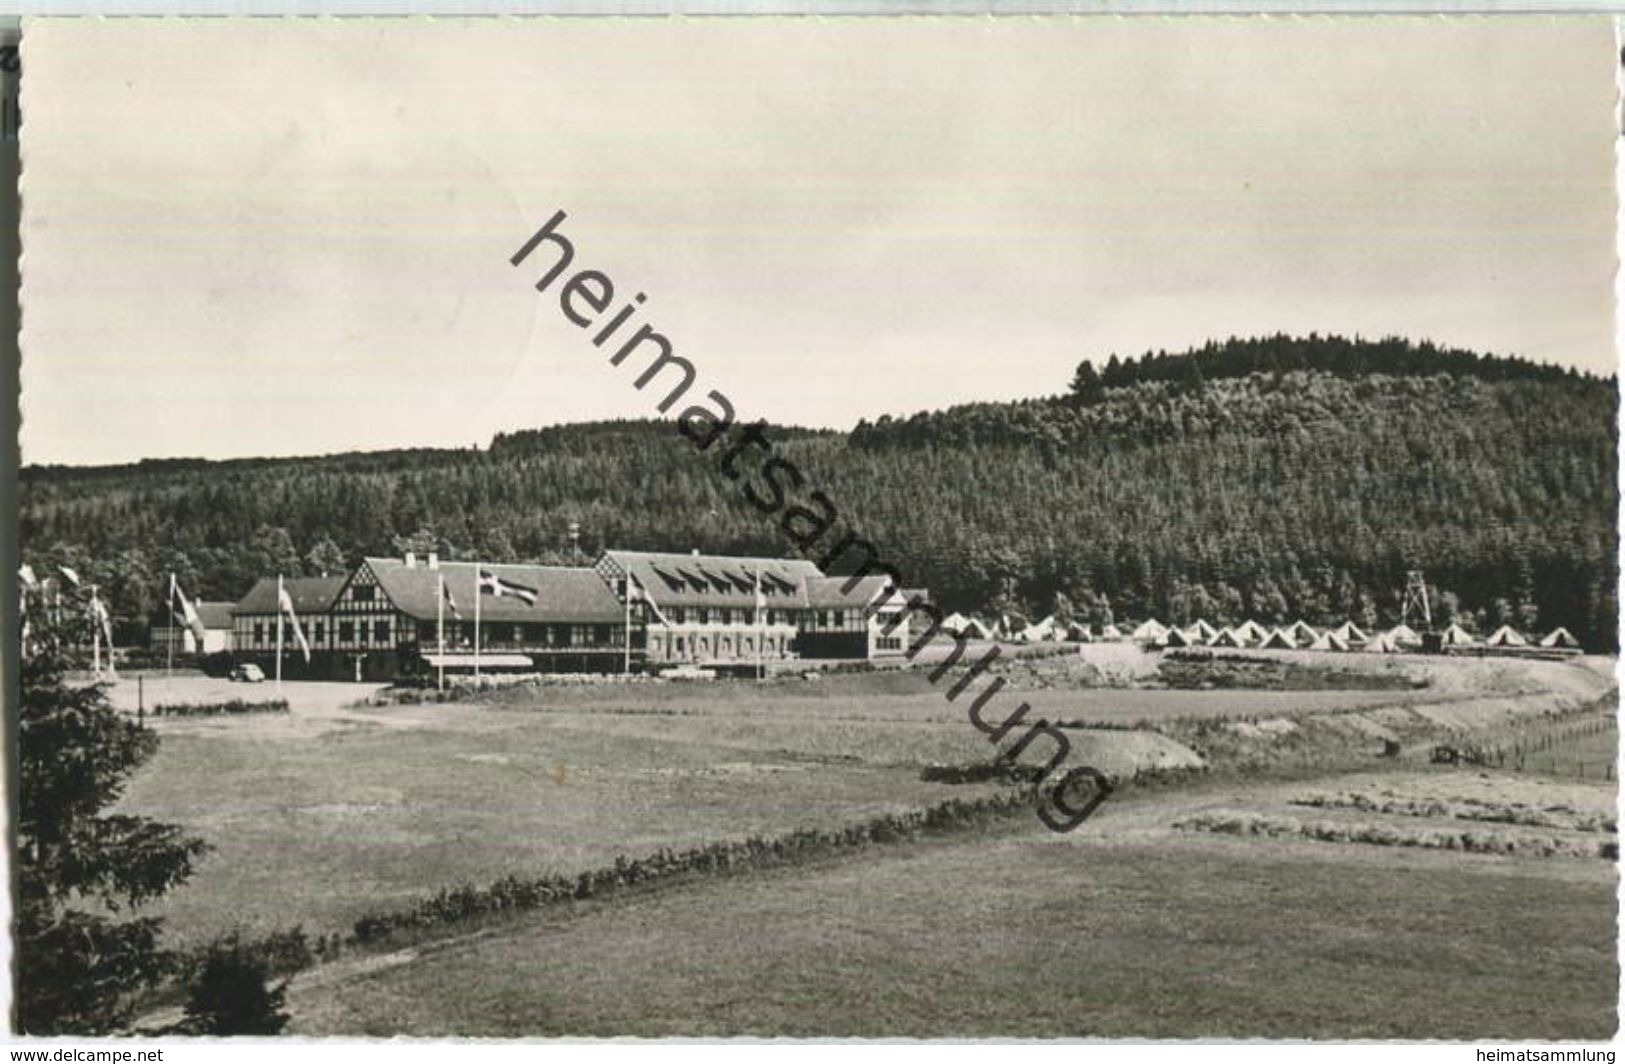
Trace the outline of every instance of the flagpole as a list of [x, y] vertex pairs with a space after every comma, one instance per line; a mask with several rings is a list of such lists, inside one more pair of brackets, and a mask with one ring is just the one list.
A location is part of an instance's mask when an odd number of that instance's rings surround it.
[[480, 564], [475, 560], [475, 584], [474, 607], [475, 613], [473, 654], [474, 658], [474, 674], [477, 688], [480, 675], [481, 634], [481, 602], [484, 591], [482, 584]]
[[444, 609], [445, 596], [444, 573], [438, 574], [437, 615], [438, 650], [437, 671], [437, 690], [444, 691], [444, 672], [445, 650]]
[[765, 636], [765, 627], [762, 608], [763, 602], [761, 591], [760, 568], [755, 570], [755, 595], [754, 600], [757, 628], [757, 680], [762, 681], [764, 667], [763, 656], [764, 652], [763, 643]]
[[172, 680], [173, 666], [173, 655], [175, 636], [175, 617], [174, 610], [176, 586], [176, 574], [172, 572], [169, 587], [169, 595], [168, 606], [170, 615], [168, 619], [169, 635], [167, 642], [168, 650], [166, 664], [166, 679]]
[[283, 628], [285, 623], [283, 613], [283, 605], [284, 585], [282, 576], [279, 572], [276, 614], [275, 612], [276, 636], [275, 680], [277, 691], [281, 692], [282, 680]]
[[632, 578], [630, 572], [628, 573], [625, 597], [625, 622], [623, 675], [630, 675], [631, 647], [631, 613], [632, 591]]
[[93, 637], [93, 673], [99, 679], [101, 675], [101, 627], [99, 609], [99, 598], [96, 585], [90, 585], [92, 608], [91, 606]]

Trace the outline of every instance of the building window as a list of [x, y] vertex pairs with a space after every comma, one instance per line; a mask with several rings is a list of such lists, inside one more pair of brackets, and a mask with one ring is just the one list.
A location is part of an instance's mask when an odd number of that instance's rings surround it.
[[599, 645], [606, 645], [611, 642], [610, 625], [596, 625], [594, 632], [594, 641]]
[[253, 629], [253, 640], [255, 644], [261, 644], [264, 640], [264, 626], [263, 622], [254, 622]]
[[563, 647], [571, 645], [571, 630], [569, 625], [554, 625], [552, 629], [553, 633], [553, 645]]
[[709, 608], [699, 607], [695, 609], [695, 619], [697, 623], [704, 624], [709, 623]]
[[369, 602], [374, 600], [376, 588], [371, 585], [356, 585], [351, 587], [351, 597], [353, 601]]
[[820, 610], [817, 615], [817, 626], [820, 628], [827, 628], [831, 627], [830, 615], [829, 611]]
[[386, 620], [380, 620], [374, 623], [374, 637], [375, 641], [381, 644], [388, 644], [390, 636], [390, 623]]
[[338, 636], [341, 643], [350, 643], [354, 641], [355, 633], [355, 623], [347, 620], [338, 622]]

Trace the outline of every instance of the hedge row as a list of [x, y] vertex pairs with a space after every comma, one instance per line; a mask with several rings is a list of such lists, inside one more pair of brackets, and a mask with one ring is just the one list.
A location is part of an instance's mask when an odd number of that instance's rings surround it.
[[193, 717], [225, 715], [240, 715], [262, 713], [289, 713], [289, 702], [285, 699], [274, 699], [250, 702], [239, 698], [221, 702], [186, 704], [157, 704], [151, 712], [155, 716]]
[[1035, 784], [1041, 780], [1044, 774], [1042, 766], [1024, 764], [996, 758], [988, 761], [980, 761], [963, 764], [933, 764], [923, 767], [920, 776], [921, 781], [954, 785], [993, 782], [1017, 784]]
[[1404, 832], [1378, 824], [1303, 822], [1290, 818], [1274, 818], [1256, 814], [1210, 814], [1197, 815], [1174, 823], [1174, 829], [1233, 835], [1259, 835], [1271, 837], [1300, 837], [1326, 842], [1459, 851], [1483, 854], [1618, 859], [1618, 843], [1467, 831]]
[[256, 938], [245, 937], [241, 932], [230, 933], [215, 940], [175, 954], [173, 975], [178, 982], [184, 984], [193, 981], [213, 948], [230, 940], [245, 954], [264, 963], [271, 975], [285, 975], [308, 968], [318, 960], [337, 953], [341, 947], [338, 935], [310, 937], [300, 925], [288, 930], [275, 930]]
[[354, 941], [364, 944], [382, 941], [398, 930], [433, 928], [494, 914], [532, 910], [684, 877], [718, 875], [801, 860], [832, 852], [908, 840], [925, 834], [986, 824], [1032, 805], [1026, 792], [1012, 792], [976, 801], [949, 800], [925, 809], [885, 815], [843, 828], [806, 828], [773, 838], [754, 837], [677, 851], [664, 849], [641, 859], [617, 858], [613, 865], [573, 876], [505, 877], [485, 887], [469, 885], [443, 890], [405, 910], [365, 915], [354, 923]]

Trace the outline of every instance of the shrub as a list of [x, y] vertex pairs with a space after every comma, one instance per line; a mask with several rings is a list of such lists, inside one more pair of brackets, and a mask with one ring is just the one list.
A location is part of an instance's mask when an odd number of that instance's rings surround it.
[[885, 815], [839, 829], [806, 828], [773, 838], [754, 837], [710, 844], [676, 852], [666, 848], [640, 858], [618, 857], [611, 866], [573, 875], [544, 875], [529, 880], [509, 875], [484, 887], [466, 885], [442, 890], [407, 909], [364, 915], [353, 924], [353, 941], [362, 944], [376, 943], [401, 930], [433, 928], [501, 912], [534, 909], [579, 899], [587, 899], [638, 885], [694, 875], [704, 876], [773, 865], [843, 849], [904, 841], [928, 833], [983, 825], [1029, 806], [1027, 794], [1011, 792], [975, 801], [950, 800], [925, 809]]
[[152, 711], [153, 716], [193, 717], [225, 715], [241, 715], [263, 713], [289, 713], [289, 702], [285, 699], [274, 699], [252, 702], [238, 698], [220, 702], [185, 704], [157, 704]]
[[253, 943], [245, 943], [238, 934], [233, 933], [208, 946], [189, 988], [189, 995], [180, 1029], [185, 1033], [200, 1035], [272, 1035], [280, 1033], [290, 1018], [283, 1009], [287, 982], [272, 988], [268, 983], [272, 969], [263, 949]]

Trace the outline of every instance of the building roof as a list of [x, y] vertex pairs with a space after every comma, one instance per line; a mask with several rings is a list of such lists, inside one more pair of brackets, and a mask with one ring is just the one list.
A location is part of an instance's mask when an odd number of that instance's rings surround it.
[[232, 629], [232, 613], [236, 604], [231, 602], [211, 601], [197, 601], [192, 604], [206, 629]]
[[811, 608], [863, 608], [875, 601], [889, 584], [889, 580], [886, 576], [874, 575], [860, 578], [849, 592], [844, 589], [852, 577], [846, 576], [821, 576], [808, 579], [805, 584], [806, 605]]
[[[483, 595], [479, 608], [482, 623], [534, 622], [539, 623], [624, 623], [624, 607], [599, 573], [592, 568], [442, 561], [434, 568], [421, 561], [410, 567], [400, 558], [366, 558], [364, 563], [395, 608], [419, 620], [435, 620], [438, 612], [440, 578], [444, 580], [462, 621], [473, 621], [477, 588], [477, 568], [496, 574], [502, 580], [536, 590], [537, 596], [534, 607], [516, 596]], [[447, 606], [446, 618], [458, 619]]]
[[[334, 577], [285, 577], [282, 582], [291, 599], [296, 613], [328, 611], [349, 579], [345, 576]], [[274, 614], [278, 612], [277, 591], [278, 580], [274, 577], [262, 577], [232, 609], [234, 614]]]
[[[760, 573], [762, 591], [768, 608], [798, 608], [806, 605], [806, 581], [837, 579], [837, 587], [847, 578], [826, 578], [812, 562], [800, 559], [741, 557], [615, 550], [606, 550], [600, 559], [600, 567], [606, 562], [619, 571], [631, 573], [657, 606], [735, 607], [754, 608], [756, 579]], [[885, 577], [865, 578], [883, 582]]]
[[[230, 631], [233, 626], [232, 615], [238, 604], [233, 602], [209, 601], [194, 601], [192, 603], [205, 629]], [[151, 615], [151, 624], [157, 628], [166, 628], [172, 625], [180, 627], [181, 623], [176, 617], [180, 612], [178, 607], [172, 612], [166, 603], [161, 603]], [[274, 597], [274, 581], [271, 595]]]

